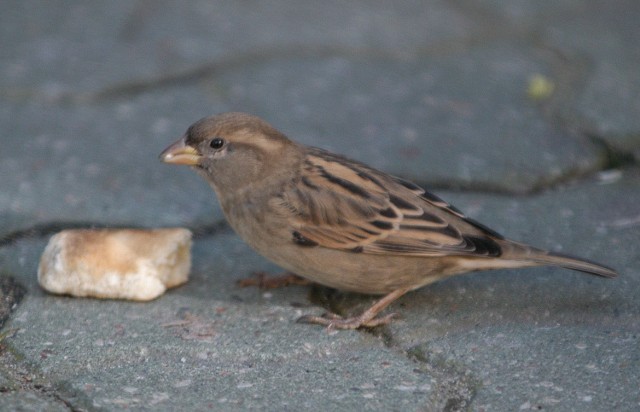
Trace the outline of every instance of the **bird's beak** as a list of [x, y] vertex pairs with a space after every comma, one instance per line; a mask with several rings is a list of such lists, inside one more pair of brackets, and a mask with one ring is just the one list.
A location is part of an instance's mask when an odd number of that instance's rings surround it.
[[171, 164], [188, 165], [193, 166], [198, 164], [201, 156], [194, 148], [185, 144], [185, 139], [182, 138], [165, 149], [160, 155], [160, 158], [163, 162]]

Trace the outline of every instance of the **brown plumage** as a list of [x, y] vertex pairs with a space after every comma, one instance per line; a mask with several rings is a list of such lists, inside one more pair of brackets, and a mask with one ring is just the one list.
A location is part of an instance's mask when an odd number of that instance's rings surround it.
[[410, 182], [373, 169], [363, 164], [323, 150], [295, 143], [259, 118], [241, 113], [227, 113], [205, 118], [192, 125], [181, 139], [162, 153], [161, 158], [168, 163], [191, 165], [206, 179], [215, 191], [230, 225], [244, 240], [261, 254], [288, 270], [315, 282], [340, 289], [364, 293], [387, 295], [361, 315], [346, 319], [331, 315], [323, 317], [306, 317], [304, 320], [337, 328], [369, 327], [389, 322], [391, 315], [376, 319], [377, 314], [404, 293], [449, 276], [479, 270], [548, 265], [560, 266], [605, 277], [616, 277], [615, 270], [582, 259], [556, 254], [506, 239], [498, 233], [467, 217], [448, 203]]

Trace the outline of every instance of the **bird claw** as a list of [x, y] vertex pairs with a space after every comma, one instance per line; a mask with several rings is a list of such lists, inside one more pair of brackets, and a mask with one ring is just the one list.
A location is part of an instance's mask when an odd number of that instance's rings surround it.
[[340, 329], [344, 330], [364, 328], [372, 328], [383, 325], [389, 324], [396, 315], [396, 312], [382, 317], [367, 318], [362, 315], [358, 316], [344, 318], [334, 313], [326, 313], [321, 316], [307, 315], [300, 317], [297, 321], [297, 323], [315, 324], [326, 326], [328, 330]]

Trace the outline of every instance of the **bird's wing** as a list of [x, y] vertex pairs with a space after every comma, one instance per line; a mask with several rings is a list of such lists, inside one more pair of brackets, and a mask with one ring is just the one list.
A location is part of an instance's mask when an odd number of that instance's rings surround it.
[[495, 239], [502, 239], [500, 235], [466, 217], [460, 212], [447, 203], [410, 182], [381, 173], [364, 165], [318, 149], [310, 149], [303, 163], [300, 177], [285, 189], [280, 196], [273, 199], [272, 206], [278, 214], [286, 218], [290, 226], [293, 241], [304, 246], [318, 246], [364, 253], [415, 256], [436, 256], [455, 255], [478, 256], [499, 256], [502, 250]]

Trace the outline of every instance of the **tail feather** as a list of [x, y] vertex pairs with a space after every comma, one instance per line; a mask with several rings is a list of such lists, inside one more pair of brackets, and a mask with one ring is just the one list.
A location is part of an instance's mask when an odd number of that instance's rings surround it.
[[585, 259], [548, 251], [530, 246], [525, 244], [504, 239], [500, 244], [503, 253], [502, 257], [512, 262], [522, 262], [522, 266], [546, 265], [557, 266], [586, 273], [608, 278], [614, 278], [618, 275], [615, 270], [606, 266]]
[[543, 265], [552, 265], [566, 268], [608, 278], [613, 278], [617, 277], [617, 272], [613, 269], [597, 263], [580, 258], [574, 257], [567, 255], [550, 252], [546, 252], [543, 254], [538, 254], [528, 257], [530, 260]]

